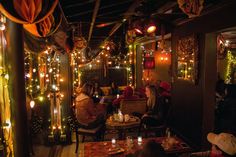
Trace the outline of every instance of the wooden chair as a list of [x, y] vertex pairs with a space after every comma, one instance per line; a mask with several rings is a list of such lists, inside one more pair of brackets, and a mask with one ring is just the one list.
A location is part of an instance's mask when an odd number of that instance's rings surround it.
[[99, 126], [93, 129], [89, 129], [79, 128], [75, 130], [76, 138], [76, 146], [75, 153], [79, 152], [78, 151], [79, 143], [79, 135], [82, 135], [82, 142], [84, 142], [85, 138], [85, 136], [92, 136], [95, 140], [96, 142], [98, 139], [98, 137], [100, 134], [103, 141], [104, 135], [103, 133], [105, 129], [104, 125], [99, 125]]
[[143, 114], [145, 113], [147, 108], [146, 103], [146, 99], [142, 98], [143, 99], [139, 99], [129, 100], [125, 99], [120, 102], [120, 109], [123, 114], [131, 114], [135, 112], [138, 113]]

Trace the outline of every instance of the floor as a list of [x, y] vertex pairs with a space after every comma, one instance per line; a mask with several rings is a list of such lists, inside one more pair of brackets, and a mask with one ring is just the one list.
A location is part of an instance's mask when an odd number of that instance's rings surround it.
[[[75, 135], [72, 135], [72, 144], [68, 145], [56, 145], [52, 146], [36, 145], [33, 146], [34, 153], [35, 154], [31, 156], [33, 157], [81, 157], [78, 151], [77, 155], [75, 152]], [[105, 140], [108, 141], [112, 139], [110, 138], [118, 138], [118, 136], [116, 132], [110, 132], [110, 133], [105, 135]], [[138, 133], [134, 132], [130, 132], [132, 133], [128, 133], [127, 136], [131, 136], [135, 137], [137, 136], [136, 134]], [[92, 139], [88, 137], [88, 138], [84, 139], [87, 141], [92, 141]]]

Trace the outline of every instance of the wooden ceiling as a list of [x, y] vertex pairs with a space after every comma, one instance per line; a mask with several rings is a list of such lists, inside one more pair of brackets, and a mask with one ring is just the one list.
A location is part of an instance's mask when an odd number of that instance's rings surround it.
[[[189, 19], [188, 16], [181, 11], [178, 6], [177, 0], [60, 0], [60, 4], [66, 20], [67, 26], [73, 26], [78, 28], [78, 24], [81, 23], [82, 27], [81, 32], [83, 37], [89, 41], [90, 47], [97, 47], [104, 40], [108, 38], [115, 38], [122, 39], [122, 36], [128, 27], [130, 23], [137, 19], [146, 18], [153, 18], [163, 24], [172, 26], [173, 27], [180, 25], [194, 19]], [[204, 8], [201, 14], [204, 14], [223, 3], [223, 0], [204, 0]], [[77, 33], [79, 31], [77, 28]]]

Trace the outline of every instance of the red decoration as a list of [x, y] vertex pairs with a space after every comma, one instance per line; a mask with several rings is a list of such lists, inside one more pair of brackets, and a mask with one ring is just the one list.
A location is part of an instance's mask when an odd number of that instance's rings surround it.
[[179, 7], [183, 12], [189, 16], [189, 18], [195, 17], [200, 15], [201, 11], [202, 11], [203, 7], [204, 0], [178, 0]]
[[145, 69], [154, 69], [155, 67], [155, 61], [154, 57], [145, 57], [144, 60], [144, 64], [143, 62], [144, 68]]

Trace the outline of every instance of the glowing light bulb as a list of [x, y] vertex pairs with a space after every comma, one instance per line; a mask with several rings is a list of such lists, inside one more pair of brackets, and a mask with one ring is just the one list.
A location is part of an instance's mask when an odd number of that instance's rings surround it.
[[33, 108], [34, 108], [35, 104], [35, 102], [36, 101], [32, 100], [30, 102], [30, 107]]

